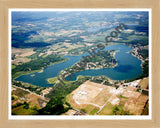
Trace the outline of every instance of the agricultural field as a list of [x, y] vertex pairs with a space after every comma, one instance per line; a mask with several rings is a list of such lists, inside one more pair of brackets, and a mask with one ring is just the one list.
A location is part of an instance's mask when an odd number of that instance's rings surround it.
[[22, 106], [19, 106], [15, 108], [12, 109], [12, 114], [17, 115], [36, 115], [37, 113], [38, 112], [33, 109], [26, 109], [25, 110], [24, 105], [20, 105]]
[[12, 48], [12, 64], [16, 65], [20, 65], [18, 64], [29, 62], [31, 59], [27, 57], [30, 56], [36, 53], [36, 52], [33, 51], [33, 48], [21, 49], [23, 48]]
[[135, 91], [138, 90], [134, 87], [129, 86], [127, 87], [120, 86], [120, 87], [116, 89], [115, 87], [99, 84], [93, 82], [87, 81], [82, 84], [75, 90], [67, 96], [67, 102], [69, 102], [73, 108], [77, 109], [84, 112], [85, 113], [91, 115], [141, 115], [141, 114], [143, 111], [145, 105], [148, 100], [148, 96], [146, 95], [140, 94], [142, 93]]
[[145, 78], [144, 78], [139, 82], [139, 86], [143, 89], [148, 89], [149, 85], [149, 77]]
[[48, 100], [47, 100], [43, 97], [29, 91], [24, 89], [22, 89], [18, 87], [12, 86], [12, 113], [13, 113], [17, 115], [31, 115], [29, 114], [33, 115], [37, 113], [38, 113], [37, 110], [43, 108], [47, 104]]

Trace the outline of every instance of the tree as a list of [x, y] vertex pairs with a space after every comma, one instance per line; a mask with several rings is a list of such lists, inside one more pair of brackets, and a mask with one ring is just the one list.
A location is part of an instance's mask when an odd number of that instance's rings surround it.
[[24, 105], [26, 105], [22, 108], [26, 109], [29, 109], [29, 104], [26, 102], [24, 102]]
[[65, 111], [62, 100], [64, 98], [62, 97], [52, 97], [45, 107], [39, 110], [39, 114], [46, 115], [60, 115], [60, 114], [65, 112]]
[[120, 109], [116, 106], [115, 106], [113, 111], [116, 116], [117, 114], [117, 113], [119, 110]]

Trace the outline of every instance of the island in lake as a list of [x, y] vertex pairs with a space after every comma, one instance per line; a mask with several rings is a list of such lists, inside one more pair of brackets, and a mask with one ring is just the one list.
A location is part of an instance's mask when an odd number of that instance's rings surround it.
[[[12, 64], [11, 69], [12, 82], [11, 89], [11, 115], [67, 115], [71, 115], [73, 116], [80, 115], [149, 115], [149, 60], [149, 22], [148, 11], [126, 12], [128, 11], [99, 11], [95, 12], [91, 11], [78, 11], [67, 12], [59, 11], [38, 12], [36, 11], [11, 11], [12, 28], [11, 47], [12, 51], [11, 60]], [[125, 29], [119, 33], [119, 35], [106, 45], [105, 37], [109, 35], [121, 23], [127, 25]], [[96, 54], [82, 65], [83, 58], [90, 55], [90, 50], [101, 44], [106, 46], [97, 54]]]

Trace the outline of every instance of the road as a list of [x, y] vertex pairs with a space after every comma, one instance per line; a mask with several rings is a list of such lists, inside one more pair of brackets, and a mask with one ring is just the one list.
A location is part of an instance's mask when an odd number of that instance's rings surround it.
[[115, 94], [111, 94], [113, 95], [102, 105], [104, 106], [101, 106], [101, 107], [96, 114], [97, 115], [103, 108], [109, 101]]
[[22, 88], [23, 87], [17, 87], [19, 86], [12, 85], [13, 87], [21, 89], [28, 92], [32, 94], [40, 97], [48, 101], [44, 96], [42, 96], [30, 91], [30, 90]]

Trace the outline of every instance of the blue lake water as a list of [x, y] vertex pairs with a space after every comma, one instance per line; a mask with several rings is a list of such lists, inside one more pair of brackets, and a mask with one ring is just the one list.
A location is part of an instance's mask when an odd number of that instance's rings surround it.
[[[110, 68], [91, 70], [80, 71], [80, 72], [75, 73], [74, 72], [75, 76], [72, 76], [72, 80], [76, 80], [77, 75], [81, 75], [86, 76], [84, 75], [93, 76], [97, 76], [104, 75], [112, 79], [117, 80], [122, 80], [134, 78], [138, 76], [142, 73], [141, 62], [140, 60], [128, 53], [128, 52], [133, 49], [125, 45], [119, 44], [116, 45], [108, 46], [104, 49], [107, 50], [118, 50], [120, 51], [116, 53], [115, 58], [117, 59], [118, 63], [118, 65], [114, 68]], [[23, 75], [15, 79], [15, 80], [30, 83], [35, 85], [44, 87], [54, 85], [52, 84], [48, 84], [48, 82], [46, 80], [47, 78], [56, 77], [60, 71], [67, 68], [71, 66], [80, 60], [82, 57], [87, 55], [87, 53], [76, 56], [70, 56], [68, 55], [63, 57], [68, 58], [69, 58], [69, 60], [61, 63], [52, 65], [44, 69], [43, 72], [39, 73], [38, 72], [29, 74], [27, 75]], [[34, 74], [36, 76], [30, 76]]]

